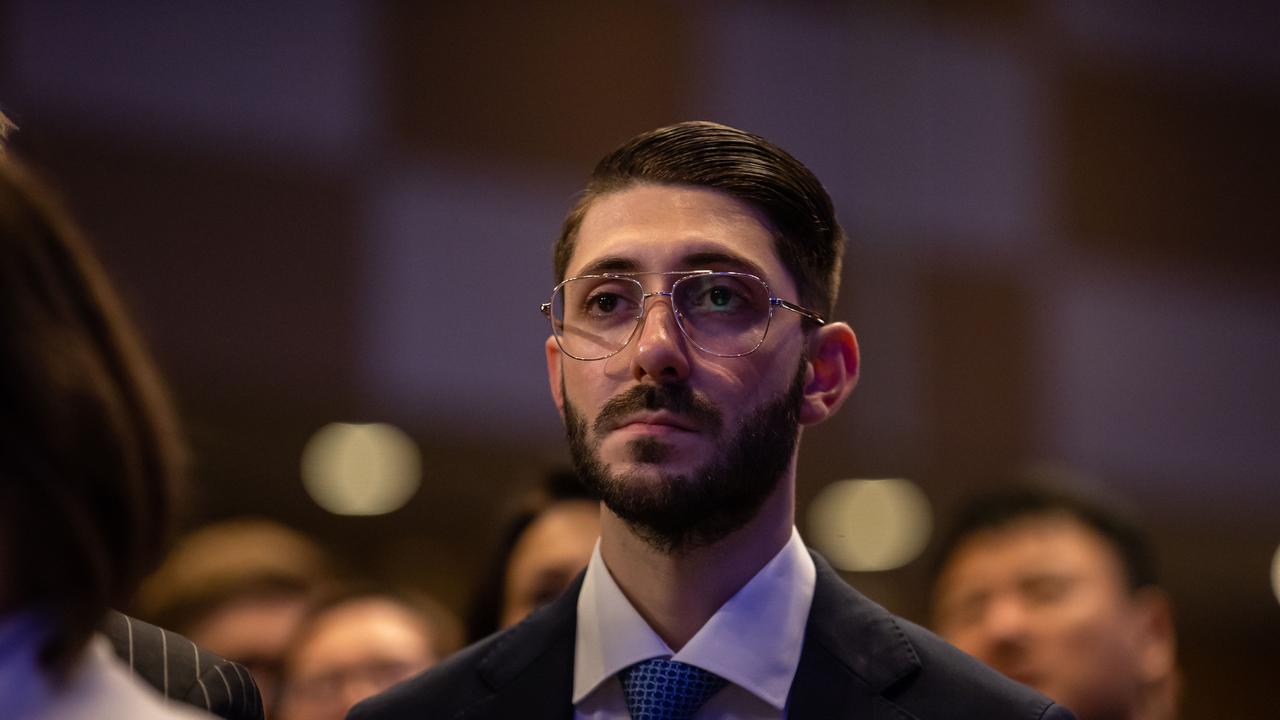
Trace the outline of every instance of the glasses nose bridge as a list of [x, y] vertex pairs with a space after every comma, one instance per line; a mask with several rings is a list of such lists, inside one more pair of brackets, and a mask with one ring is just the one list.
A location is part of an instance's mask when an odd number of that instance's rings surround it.
[[[671, 290], [650, 292], [642, 290], [638, 313], [636, 319], [636, 328], [632, 336], [638, 336], [644, 333], [649, 317], [651, 309], [661, 304], [661, 299], [665, 297], [671, 316], [672, 324], [677, 330], [679, 334], [687, 339], [687, 333], [680, 319], [680, 314], [674, 305], [674, 296]], [[650, 298], [660, 298], [651, 305], [649, 302]]]
[[641, 314], [648, 312], [648, 300], [655, 297], [662, 298], [664, 297], [668, 299], [674, 312], [674, 296], [673, 291], [659, 291], [647, 292], [642, 290], [640, 304], [642, 309]]

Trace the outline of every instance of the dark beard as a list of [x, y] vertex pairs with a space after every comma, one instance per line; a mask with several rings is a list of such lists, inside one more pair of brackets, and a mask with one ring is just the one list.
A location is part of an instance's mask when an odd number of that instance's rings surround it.
[[[662, 475], [655, 484], [609, 472], [588, 440], [586, 420], [576, 413], [565, 395], [564, 409], [566, 430], [574, 466], [584, 485], [651, 547], [670, 556], [716, 543], [752, 520], [788, 469], [798, 441], [799, 428], [798, 415], [804, 393], [805, 364], [803, 360], [790, 387], [749, 414], [716, 455], [690, 475]], [[663, 409], [695, 419], [703, 432], [714, 432], [721, 424], [719, 410], [694, 394], [686, 384], [637, 387], [607, 402], [593, 426], [599, 431], [608, 417], [619, 417], [633, 411]], [[640, 438], [628, 444], [634, 462], [651, 464], [663, 461], [670, 447], [657, 438]]]

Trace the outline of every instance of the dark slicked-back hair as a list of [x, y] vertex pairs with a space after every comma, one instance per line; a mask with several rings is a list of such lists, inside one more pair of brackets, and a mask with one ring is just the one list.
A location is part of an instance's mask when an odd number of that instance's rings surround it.
[[41, 666], [54, 677], [63, 674], [83, 648], [109, 606], [125, 606], [141, 577], [158, 561], [170, 529], [171, 506], [184, 462], [184, 451], [161, 382], [100, 267], [60, 204], [8, 156], [0, 153], [0, 575], [0, 615], [22, 609], [40, 611], [53, 631], [40, 653]]
[[1038, 485], [1014, 485], [971, 498], [962, 508], [955, 521], [940, 543], [934, 561], [931, 576], [934, 585], [960, 546], [980, 532], [1007, 528], [1017, 523], [1039, 519], [1065, 517], [1078, 522], [1101, 537], [1113, 550], [1120, 563], [1130, 590], [1157, 585], [1159, 580], [1154, 554], [1143, 534], [1136, 525], [1121, 513], [1100, 503], [1064, 490]]
[[778, 255], [798, 286], [801, 303], [829, 318], [837, 297], [845, 235], [836, 219], [831, 198], [811, 171], [788, 153], [755, 134], [711, 122], [691, 121], [656, 129], [634, 137], [604, 157], [595, 168], [583, 193], [564, 221], [554, 256], [556, 282], [563, 281], [582, 220], [596, 198], [641, 184], [697, 186], [719, 190], [759, 211], [770, 224]]

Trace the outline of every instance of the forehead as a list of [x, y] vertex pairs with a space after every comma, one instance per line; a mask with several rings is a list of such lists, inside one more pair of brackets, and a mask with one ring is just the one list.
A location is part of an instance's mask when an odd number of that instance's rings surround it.
[[601, 196], [592, 203], [581, 222], [565, 277], [603, 271], [626, 272], [653, 272], [694, 269], [735, 270], [756, 273], [776, 288], [795, 287], [778, 256], [774, 235], [765, 218], [751, 206], [717, 190], [689, 186], [641, 185]]
[[351, 601], [325, 611], [316, 620], [308, 636], [297, 648], [299, 662], [319, 662], [336, 655], [343, 655], [385, 647], [418, 647], [429, 632], [424, 622], [415, 616], [413, 612], [395, 602], [378, 598], [365, 598]]
[[977, 532], [961, 543], [948, 563], [939, 584], [940, 589], [960, 585], [993, 583], [1006, 579], [1042, 573], [1065, 573], [1096, 576], [1123, 582], [1123, 570], [1120, 560], [1112, 546], [1097, 532], [1075, 519], [1064, 516], [1032, 516], [1002, 526]]

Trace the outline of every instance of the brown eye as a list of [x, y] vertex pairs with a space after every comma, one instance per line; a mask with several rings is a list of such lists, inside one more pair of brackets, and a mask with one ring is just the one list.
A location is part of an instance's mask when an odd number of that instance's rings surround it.
[[616, 309], [618, 302], [617, 296], [612, 294], [601, 294], [593, 298], [593, 305], [598, 309], [605, 312], [611, 312]]

